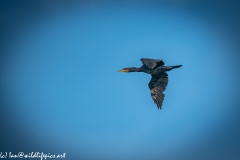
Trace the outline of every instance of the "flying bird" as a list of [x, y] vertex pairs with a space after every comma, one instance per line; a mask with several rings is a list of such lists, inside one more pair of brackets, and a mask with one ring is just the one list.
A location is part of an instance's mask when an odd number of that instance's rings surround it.
[[127, 68], [121, 69], [123, 70], [118, 70], [118, 72], [143, 72], [149, 74], [151, 74], [152, 77], [149, 83], [148, 84], [151, 94], [153, 100], [156, 104], [158, 108], [162, 109], [162, 104], [165, 96], [163, 92], [164, 92], [168, 84], [168, 75], [166, 72], [171, 70], [177, 68], [181, 67], [183, 65], [169, 66], [164, 66], [164, 61], [162, 60], [157, 59], [141, 58], [140, 60], [142, 61], [143, 65], [139, 68], [133, 67]]

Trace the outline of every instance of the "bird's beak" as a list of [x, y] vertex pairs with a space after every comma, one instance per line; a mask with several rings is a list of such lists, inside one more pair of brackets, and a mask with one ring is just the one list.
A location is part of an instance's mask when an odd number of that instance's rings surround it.
[[127, 70], [123, 69], [121, 70], [117, 70], [117, 72], [127, 72]]
[[117, 72], [123, 72], [123, 70], [117, 70]]

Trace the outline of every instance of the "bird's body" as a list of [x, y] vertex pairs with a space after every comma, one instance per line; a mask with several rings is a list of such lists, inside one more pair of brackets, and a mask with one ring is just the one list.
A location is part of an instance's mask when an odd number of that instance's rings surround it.
[[171, 66], [164, 66], [164, 64], [163, 60], [153, 59], [143, 58], [139, 59], [142, 61], [143, 65], [139, 68], [132, 67], [130, 68], [125, 68], [121, 70], [118, 71], [123, 72], [143, 72], [149, 74], [151, 74], [152, 77], [151, 80], [148, 85], [151, 93], [152, 98], [156, 104], [158, 108], [162, 109], [162, 104], [165, 96], [163, 92], [165, 91], [166, 87], [168, 84], [168, 74], [165, 72], [172, 70], [172, 69], [181, 67], [183, 65]]

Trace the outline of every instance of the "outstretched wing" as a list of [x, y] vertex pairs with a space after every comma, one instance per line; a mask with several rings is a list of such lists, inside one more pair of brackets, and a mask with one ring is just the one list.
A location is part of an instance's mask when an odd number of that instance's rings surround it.
[[155, 103], [156, 103], [157, 107], [161, 109], [162, 108], [162, 104], [164, 99], [164, 95], [165, 96], [163, 92], [165, 91], [166, 87], [168, 84], [168, 75], [167, 73], [163, 73], [163, 74], [156, 75], [152, 75], [152, 78], [148, 85], [150, 89], [152, 98]]
[[141, 58], [140, 60], [142, 61], [143, 65], [144, 65], [149, 69], [151, 70], [155, 68], [156, 67], [164, 65], [164, 62], [161, 60], [155, 59]]

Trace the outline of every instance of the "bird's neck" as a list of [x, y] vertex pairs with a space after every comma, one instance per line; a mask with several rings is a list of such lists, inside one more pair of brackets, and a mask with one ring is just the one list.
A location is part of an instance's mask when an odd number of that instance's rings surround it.
[[127, 68], [128, 70], [128, 72], [141, 72], [140, 68], [132, 67], [131, 68]]

